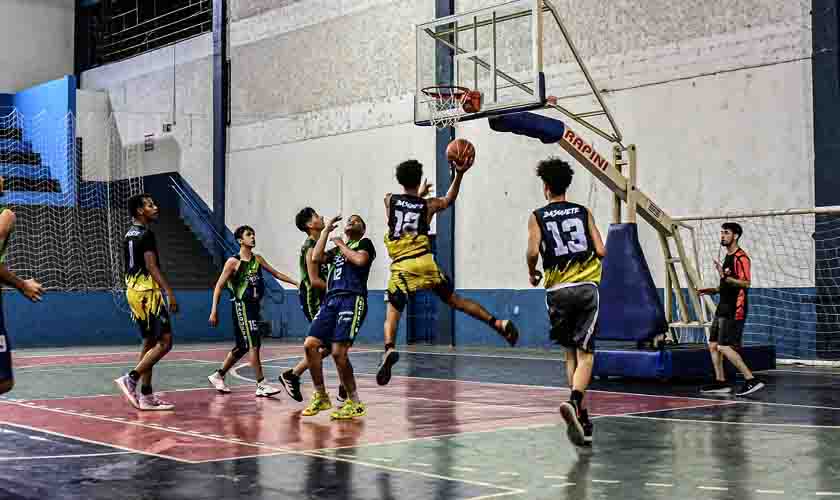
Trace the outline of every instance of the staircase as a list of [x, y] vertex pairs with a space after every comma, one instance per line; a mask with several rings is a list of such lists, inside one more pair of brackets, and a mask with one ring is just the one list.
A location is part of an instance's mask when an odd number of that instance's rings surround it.
[[10, 191], [35, 192], [61, 192], [61, 187], [57, 179], [52, 178], [49, 166], [44, 164], [40, 153], [35, 152], [30, 141], [24, 139], [23, 131], [17, 127], [0, 127], [0, 176], [4, 177], [5, 190]]
[[156, 235], [160, 257], [161, 268], [170, 285], [176, 290], [181, 289], [212, 289], [222, 269], [214, 265], [212, 257], [178, 215], [177, 212], [161, 210], [159, 222], [151, 227]]

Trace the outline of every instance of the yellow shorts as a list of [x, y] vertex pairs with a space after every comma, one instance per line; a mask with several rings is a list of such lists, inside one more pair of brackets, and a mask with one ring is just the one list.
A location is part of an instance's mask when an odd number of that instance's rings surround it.
[[162, 334], [171, 333], [171, 324], [166, 304], [161, 291], [157, 289], [147, 290], [137, 290], [130, 287], [126, 289], [126, 298], [131, 311], [132, 319], [138, 324], [142, 338], [150, 337], [157, 338]]
[[398, 311], [403, 312], [409, 296], [420, 290], [430, 290], [437, 294], [442, 300], [447, 301], [454, 291], [452, 281], [438, 266], [434, 260], [433, 255], [429, 253], [419, 257], [402, 260], [392, 263], [390, 276], [388, 284], [388, 300]]

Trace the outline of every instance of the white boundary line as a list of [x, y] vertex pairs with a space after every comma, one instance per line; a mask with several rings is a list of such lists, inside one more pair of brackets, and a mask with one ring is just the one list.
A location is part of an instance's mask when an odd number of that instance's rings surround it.
[[26, 429], [32, 431], [61, 437], [72, 440], [89, 443], [111, 448], [123, 450], [132, 453], [185, 463], [196, 464], [199, 462], [176, 458], [129, 448], [112, 444], [65, 434], [58, 432], [43, 429], [5, 421], [0, 421], [0, 424]]
[[134, 452], [124, 451], [120, 451], [118, 452], [108, 452], [100, 453], [80, 454], [62, 455], [40, 456], [16, 457], [0, 457], [0, 462], [11, 461], [40, 460], [59, 459], [72, 459], [92, 457], [97, 457], [119, 455], [131, 454]]
[[[102, 363], [55, 365], [32, 365], [16, 368], [14, 369], [15, 373], [45, 372], [66, 371], [80, 369], [113, 368], [132, 367], [137, 364], [136, 360], [131, 362], [117, 363]], [[158, 362], [159, 365], [174, 366], [181, 364], [185, 366], [193, 364], [212, 364], [221, 365], [222, 362], [190, 359], [168, 360], [164, 359]]]

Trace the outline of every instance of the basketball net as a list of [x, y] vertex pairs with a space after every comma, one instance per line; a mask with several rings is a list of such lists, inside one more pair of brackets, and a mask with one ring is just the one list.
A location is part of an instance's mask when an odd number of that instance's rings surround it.
[[439, 129], [451, 127], [457, 122], [463, 114], [463, 106], [469, 95], [469, 88], [440, 86], [426, 88], [421, 91], [430, 98], [426, 103], [429, 110], [430, 123]]

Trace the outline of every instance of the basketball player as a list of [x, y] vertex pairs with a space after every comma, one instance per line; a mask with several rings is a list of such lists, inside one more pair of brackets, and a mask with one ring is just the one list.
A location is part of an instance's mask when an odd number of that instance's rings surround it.
[[332, 343], [331, 350], [341, 383], [347, 392], [347, 397], [340, 409], [330, 414], [331, 418], [343, 420], [357, 418], [366, 415], [366, 407], [360, 400], [354, 375], [348, 352], [365, 319], [367, 312], [367, 283], [371, 267], [376, 255], [372, 241], [364, 236], [367, 227], [361, 216], [355, 214], [349, 218], [344, 231], [348, 241], [337, 237], [332, 239], [336, 247], [327, 253], [325, 249], [330, 235], [337, 226], [340, 216], [332, 218], [323, 230], [313, 250], [313, 259], [320, 263], [329, 263], [328, 288], [323, 304], [314, 319], [304, 345], [306, 356], [315, 388], [310, 405], [302, 411], [302, 416], [311, 416], [333, 407], [325, 389], [322, 365], [322, 347]]
[[237, 227], [233, 235], [240, 246], [240, 252], [226, 261], [222, 272], [215, 286], [209, 323], [213, 328], [218, 325], [217, 307], [223, 287], [227, 287], [232, 297], [231, 301], [236, 345], [226, 357], [221, 368], [208, 377], [209, 382], [220, 392], [229, 393], [231, 389], [224, 383], [226, 374], [245, 354], [249, 354], [249, 362], [255, 372], [257, 397], [268, 397], [278, 393], [280, 389], [265, 383], [260, 357], [261, 337], [259, 330], [261, 319], [261, 302], [266, 288], [261, 270], [265, 269], [277, 279], [298, 287], [298, 283], [286, 275], [277, 271], [260, 255], [252, 252], [256, 245], [255, 231], [248, 225]]
[[[601, 260], [607, 253], [591, 212], [587, 207], [568, 201], [566, 195], [573, 176], [573, 170], [567, 162], [556, 158], [551, 158], [538, 163], [537, 176], [543, 181], [543, 192], [548, 204], [532, 213], [528, 222], [528, 243], [526, 258], [530, 284], [537, 287], [543, 277], [551, 331], [550, 338], [566, 348], [565, 360], [568, 383], [572, 390], [570, 400], [561, 405], [561, 413], [567, 424], [567, 434], [571, 442], [578, 446], [591, 446], [593, 426], [587, 411], [583, 406], [584, 393], [590, 383], [594, 361], [595, 339], [598, 331], [599, 289], [602, 271]], [[543, 273], [536, 268], [541, 256]]]
[[[33, 302], [39, 302], [44, 291], [40, 283], [33, 279], [22, 280], [7, 268], [5, 262], [11, 237], [15, 229], [16, 217], [14, 212], [0, 204], [0, 284], [5, 284], [15, 288], [27, 298]], [[5, 328], [2, 304], [2, 293], [0, 293], [0, 395], [8, 392], [14, 387], [14, 381], [12, 368], [11, 343]], [[4, 193], [4, 178], [0, 176], [0, 198]]]
[[154, 394], [151, 383], [153, 368], [173, 347], [173, 335], [169, 313], [177, 314], [178, 306], [174, 293], [159, 267], [159, 255], [155, 236], [149, 225], [159, 219], [159, 210], [151, 195], [145, 193], [131, 196], [126, 204], [133, 221], [124, 238], [124, 248], [126, 295], [133, 319], [137, 323], [143, 343], [139, 362], [133, 370], [114, 381], [129, 403], [140, 410], [173, 410], [175, 405], [164, 401]]
[[392, 260], [388, 285], [388, 302], [384, 327], [385, 352], [377, 375], [377, 383], [385, 386], [390, 380], [392, 367], [400, 359], [395, 347], [396, 332], [400, 317], [410, 296], [420, 290], [432, 290], [449, 306], [465, 313], [495, 329], [512, 347], [517, 343], [519, 332], [512, 321], [497, 319], [478, 303], [455, 294], [452, 280], [442, 272], [436, 263], [432, 254], [429, 233], [430, 224], [435, 214], [446, 209], [456, 201], [463, 177], [473, 164], [475, 151], [470, 144], [466, 153], [459, 158], [459, 162], [450, 162], [456, 173], [445, 197], [426, 198], [428, 184], [421, 185], [423, 164], [415, 160], [404, 161], [396, 167], [396, 178], [403, 188], [403, 194], [386, 193], [384, 200], [388, 232], [385, 237], [385, 245]]
[[713, 364], [716, 380], [715, 384], [703, 388], [700, 392], [711, 393], [732, 393], [732, 387], [726, 382], [722, 356], [729, 360], [746, 379], [743, 385], [736, 391], [736, 395], [742, 396], [750, 394], [763, 388], [765, 384], [754, 376], [737, 351], [741, 347], [744, 325], [748, 310], [748, 293], [751, 277], [751, 261], [745, 251], [739, 247], [739, 241], [743, 231], [741, 226], [734, 222], [722, 223], [720, 234], [720, 242], [727, 252], [723, 265], [716, 259], [714, 264], [720, 278], [720, 282], [718, 288], [707, 288], [699, 290], [699, 294], [720, 294], [720, 299], [711, 328], [709, 340], [709, 349]]
[[[327, 286], [326, 280], [328, 269], [326, 264], [315, 261], [312, 257], [312, 251], [325, 226], [323, 218], [312, 207], [306, 207], [299, 211], [295, 218], [296, 227], [307, 235], [299, 253], [299, 265], [301, 277], [299, 289], [299, 297], [302, 309], [307, 320], [310, 324], [318, 312], [325, 295]], [[303, 402], [303, 396], [300, 389], [301, 383], [300, 376], [310, 367], [305, 356], [297, 364], [294, 368], [284, 371], [279, 378], [283, 388], [292, 399], [299, 402]], [[331, 345], [324, 345], [321, 350], [323, 357], [329, 356]], [[346, 391], [340, 386], [338, 400], [343, 401], [346, 397]]]

